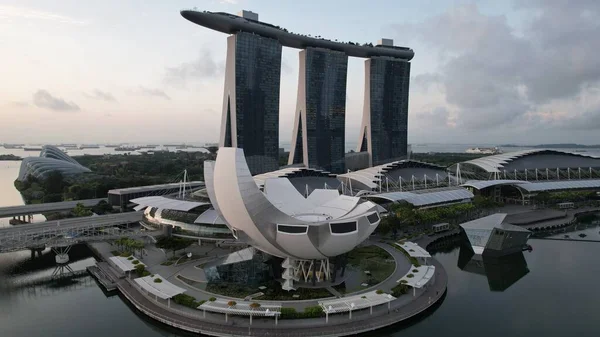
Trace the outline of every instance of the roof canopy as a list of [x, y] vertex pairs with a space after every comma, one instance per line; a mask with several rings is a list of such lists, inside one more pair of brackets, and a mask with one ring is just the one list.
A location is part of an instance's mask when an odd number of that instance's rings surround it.
[[466, 187], [470, 187], [479, 190], [486, 188], [495, 186], [508, 185], [512, 185], [526, 183], [525, 181], [517, 180], [470, 180], [460, 186]]
[[[396, 282], [405, 284], [414, 288], [421, 288], [430, 281], [433, 277], [435, 273], [435, 266], [427, 265], [428, 266], [413, 267], [407, 272], [408, 273]], [[407, 277], [410, 273], [414, 277]]]
[[[140, 261], [136, 259], [129, 260], [129, 257], [114, 256], [109, 258], [116, 266], [124, 272], [126, 272], [134, 270], [137, 265], [143, 265], [145, 264]], [[132, 261], [137, 261], [140, 263], [134, 264], [132, 263]]]
[[194, 202], [190, 201], [167, 198], [162, 196], [149, 196], [129, 200], [133, 203], [138, 204], [137, 209], [139, 208], [150, 207], [183, 211], [189, 211], [194, 208], [206, 205], [210, 205], [210, 203], [202, 202]]
[[[395, 170], [413, 168], [425, 168], [439, 171], [445, 175], [446, 170], [444, 167], [432, 164], [409, 160], [401, 160], [360, 170], [359, 170], [338, 175], [338, 179], [344, 181], [351, 179], [364, 185], [371, 189], [375, 189], [379, 187], [379, 183], [386, 174], [388, 172]], [[414, 178], [419, 180], [425, 177], [421, 176]], [[391, 179], [398, 179], [398, 177], [396, 176]], [[431, 177], [430, 178], [435, 179], [435, 177]]]
[[335, 177], [335, 175], [330, 173], [326, 171], [310, 168], [300, 167], [289, 167], [278, 170], [257, 175], [253, 176], [253, 178], [259, 188], [263, 188], [264, 184], [267, 179], [276, 178], [290, 178], [308, 176]]
[[394, 243], [399, 246], [406, 251], [409, 255], [409, 256], [419, 258], [428, 258], [432, 256], [424, 249], [417, 244], [413, 242], [408, 241], [404, 243]]
[[341, 313], [350, 311], [351, 310], [358, 310], [384, 304], [396, 299], [394, 296], [385, 293], [379, 294], [375, 291], [364, 293], [358, 295], [350, 296], [338, 299], [318, 302], [319, 304], [327, 314]]
[[208, 301], [197, 307], [200, 309], [212, 312], [235, 315], [250, 316], [271, 316], [280, 315], [281, 305], [277, 304], [265, 304], [261, 303], [259, 307], [255, 308], [251, 307], [251, 302], [241, 302], [237, 303], [233, 306], [229, 305], [230, 300], [224, 299], [218, 299], [214, 301]]
[[455, 202], [474, 198], [473, 193], [466, 189], [462, 188], [454, 188], [450, 189], [422, 190], [422, 193], [408, 192], [392, 192], [373, 195], [368, 196], [368, 198], [374, 198], [385, 199], [394, 202], [405, 201], [415, 206], [425, 206], [444, 203]]
[[[157, 274], [153, 276], [149, 276], [133, 279], [139, 285], [145, 290], [159, 298], [164, 299], [169, 299], [177, 295], [185, 292], [186, 290], [175, 285], [171, 283], [164, 278]], [[161, 282], [155, 282], [154, 279], [161, 279]]]
[[460, 186], [467, 187], [471, 187], [480, 190], [486, 188], [495, 186], [508, 185], [514, 186], [527, 192], [558, 191], [562, 190], [585, 189], [600, 189], [600, 179], [592, 179], [588, 180], [569, 180], [547, 181], [534, 181], [512, 180], [470, 180]]
[[209, 209], [202, 213], [194, 222], [196, 224], [219, 224], [224, 225], [225, 223], [224, 222], [215, 209], [211, 208], [209, 208]]
[[[458, 165], [468, 164], [476, 166], [489, 173], [498, 173], [502, 172], [505, 166], [519, 158], [543, 153], [559, 155], [573, 156], [583, 158], [600, 159], [600, 157], [591, 154], [585, 153], [543, 149], [529, 149], [526, 150], [511, 152], [495, 155], [478, 158], [453, 165], [453, 169]], [[560, 167], [570, 167], [570, 165], [564, 165], [561, 163]], [[575, 165], [576, 167], [581, 165]]]
[[565, 180], [557, 181], [537, 182], [521, 183], [516, 186], [528, 192], [553, 191], [563, 190], [580, 189], [596, 189], [600, 188], [600, 180], [596, 179], [591, 180]]

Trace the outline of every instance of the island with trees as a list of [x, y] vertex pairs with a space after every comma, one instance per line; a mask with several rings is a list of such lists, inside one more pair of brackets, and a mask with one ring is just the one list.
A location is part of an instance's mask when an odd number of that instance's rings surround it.
[[0, 161], [21, 161], [22, 159], [21, 157], [11, 154], [3, 154], [1, 155], [0, 156]]

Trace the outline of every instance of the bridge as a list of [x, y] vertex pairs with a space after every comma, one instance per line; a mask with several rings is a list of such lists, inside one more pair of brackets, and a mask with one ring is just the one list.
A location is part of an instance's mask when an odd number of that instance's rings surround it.
[[67, 211], [73, 209], [79, 203], [86, 207], [91, 207], [97, 205], [101, 201], [106, 201], [106, 198], [99, 198], [97, 199], [90, 199], [70, 201], [48, 203], [24, 205], [16, 206], [0, 207], [0, 218], [20, 216], [23, 215], [39, 214], [49, 212]]
[[118, 226], [130, 223], [135, 223], [141, 221], [143, 216], [143, 211], [67, 219], [28, 224], [0, 229], [0, 253], [9, 252], [32, 248], [51, 246], [63, 246], [72, 245], [80, 242], [87, 241], [103, 240], [127, 236], [140, 236], [147, 235], [148, 232], [137, 229], [123, 229]]

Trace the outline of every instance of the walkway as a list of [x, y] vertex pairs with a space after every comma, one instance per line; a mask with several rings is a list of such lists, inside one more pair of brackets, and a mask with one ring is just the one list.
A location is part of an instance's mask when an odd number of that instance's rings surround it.
[[24, 205], [16, 206], [0, 207], [0, 218], [10, 217], [22, 215], [39, 214], [49, 212], [65, 211], [73, 209], [79, 203], [83, 204], [86, 207], [91, 207], [97, 205], [101, 201], [106, 201], [106, 198], [99, 198], [97, 199], [91, 199], [71, 201]]
[[[134, 212], [75, 218], [21, 225], [16, 227], [0, 228], [0, 253], [25, 249], [31, 247], [43, 246], [49, 244], [72, 244], [78, 242], [116, 236], [141, 235], [141, 232], [133, 233], [114, 229], [110, 227], [131, 223], [135, 223], [142, 220], [143, 212]], [[104, 227], [109, 227], [109, 229], [99, 230]]]
[[182, 311], [182, 307], [168, 309], [164, 305], [150, 299], [144, 295], [127, 280], [121, 280], [118, 284], [118, 288], [129, 301], [138, 309], [147, 315], [159, 321], [171, 326], [192, 332], [215, 336], [247, 336], [251, 335], [262, 336], [292, 337], [315, 336], [350, 336], [378, 329], [407, 319], [422, 312], [431, 306], [444, 295], [447, 284], [447, 275], [443, 267], [436, 261], [432, 259], [432, 264], [436, 266], [436, 280], [434, 285], [418, 293], [420, 296], [413, 300], [409, 294], [405, 295], [390, 303], [390, 311], [385, 304], [373, 308], [373, 315], [369, 314], [369, 310], [362, 310], [352, 313], [352, 321], [346, 314], [331, 315], [327, 325], [324, 318], [295, 320], [281, 319], [277, 326], [272, 318], [254, 318], [250, 327], [248, 318], [235, 316], [228, 319], [226, 324], [223, 315], [207, 313], [204, 319], [200, 310], [190, 310]]

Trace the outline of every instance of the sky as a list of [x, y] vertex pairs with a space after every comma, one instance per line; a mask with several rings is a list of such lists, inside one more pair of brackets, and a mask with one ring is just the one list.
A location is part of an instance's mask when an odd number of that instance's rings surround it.
[[[395, 45], [411, 47], [415, 52], [411, 67], [411, 85], [409, 105], [409, 143], [516, 144], [561, 143], [600, 144], [600, 9], [598, 0], [515, 0], [497, 1], [423, 0], [417, 1], [365, 0], [167, 0], [0, 0], [0, 143], [104, 143], [217, 142], [223, 91], [226, 35], [194, 24], [182, 18], [179, 11], [186, 8], [235, 13], [243, 9], [258, 12], [260, 20], [286, 28], [291, 31], [345, 41], [374, 42], [383, 37], [394, 39]], [[280, 101], [280, 141], [289, 143], [296, 102], [299, 50], [283, 47]], [[346, 142], [357, 142], [363, 106], [364, 59], [350, 58], [348, 67], [346, 121]]]

